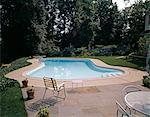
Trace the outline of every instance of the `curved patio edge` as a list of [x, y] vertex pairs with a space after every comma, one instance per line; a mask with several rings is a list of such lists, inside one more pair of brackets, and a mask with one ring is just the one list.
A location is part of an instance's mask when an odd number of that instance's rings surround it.
[[[121, 84], [130, 83], [142, 80], [144, 74], [145, 76], [146, 72], [131, 68], [126, 67], [114, 66], [109, 65], [97, 59], [86, 58], [86, 59], [90, 59], [94, 64], [101, 67], [105, 67], [109, 68], [118, 69], [124, 71], [124, 74], [116, 76], [112, 76], [108, 78], [102, 79], [95, 78], [88, 80], [82, 80], [83, 84], [83, 86], [87, 87], [88, 86], [100, 86], [104, 85]], [[5, 75], [6, 77], [17, 80], [21, 85], [22, 80], [26, 79], [27, 78], [29, 82], [29, 86], [42, 87], [44, 87], [44, 83], [42, 79], [38, 79], [24, 75], [28, 72], [36, 68], [41, 66], [40, 61], [37, 59], [29, 59], [28, 62], [32, 63], [31, 65], [27, 66], [11, 72]], [[70, 80], [58, 80], [58, 82], [65, 82], [66, 86], [66, 88], [71, 88], [72, 86], [72, 81]], [[75, 59], [82, 59], [80, 58], [72, 58]]]

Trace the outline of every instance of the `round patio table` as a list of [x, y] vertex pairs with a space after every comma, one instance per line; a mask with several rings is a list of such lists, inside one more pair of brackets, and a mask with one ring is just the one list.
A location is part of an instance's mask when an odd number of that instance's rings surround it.
[[149, 117], [150, 117], [150, 92], [146, 91], [139, 91], [137, 92], [133, 92], [129, 93], [126, 95], [125, 96], [125, 101], [128, 107], [129, 106], [131, 108], [132, 108], [137, 111], [144, 114], [145, 115]]

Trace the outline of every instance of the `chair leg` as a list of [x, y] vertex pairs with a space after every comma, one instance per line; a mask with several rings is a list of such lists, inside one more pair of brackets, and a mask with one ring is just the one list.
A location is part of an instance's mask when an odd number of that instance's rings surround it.
[[[62, 96], [58, 96], [60, 95], [60, 91], [53, 91], [53, 96], [57, 98], [55, 99], [62, 98], [60, 99], [65, 99], [66, 97], [66, 93], [64, 88], [63, 94], [64, 92], [63, 96], [64, 94], [63, 98]], [[56, 93], [57, 93], [57, 94], [56, 95]]]
[[66, 92], [64, 87], [64, 100], [66, 97]]
[[125, 111], [127, 109], [127, 105], [126, 104]]
[[119, 114], [117, 109], [117, 117], [118, 117], [118, 113]]
[[[55, 99], [58, 100], [58, 92], [53, 90], [52, 93], [53, 91], [53, 96], [57, 98]], [[57, 94], [56, 95], [56, 93], [57, 93]]]
[[43, 95], [43, 99], [44, 99], [47, 89], [45, 88], [44, 94]]
[[126, 104], [125, 110], [129, 109], [129, 113], [131, 114], [131, 110]]

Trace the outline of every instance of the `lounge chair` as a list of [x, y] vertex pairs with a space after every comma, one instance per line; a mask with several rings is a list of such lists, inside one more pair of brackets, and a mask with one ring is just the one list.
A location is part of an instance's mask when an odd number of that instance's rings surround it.
[[[45, 86], [44, 96], [43, 94], [43, 99], [44, 99], [47, 89], [52, 90], [53, 94], [53, 96], [55, 96], [57, 98], [65, 99], [66, 98], [65, 85], [66, 84], [62, 83], [58, 85], [55, 79], [54, 78], [50, 78], [45, 77], [43, 78]], [[60, 96], [60, 93], [62, 90], [64, 95], [62, 96]]]

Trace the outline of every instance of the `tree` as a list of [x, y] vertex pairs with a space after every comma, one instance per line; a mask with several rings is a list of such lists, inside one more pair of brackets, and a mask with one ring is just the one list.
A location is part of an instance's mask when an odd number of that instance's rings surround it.
[[97, 1], [92, 1], [89, 7], [90, 13], [90, 15], [88, 17], [89, 21], [89, 25], [91, 32], [91, 40], [89, 40], [88, 48], [90, 49], [93, 48], [95, 40], [96, 34], [97, 36], [96, 32], [99, 28], [100, 30], [100, 21], [98, 11], [99, 6], [99, 2]]
[[138, 42], [141, 36], [142, 38], [144, 35], [144, 26], [145, 14], [147, 10], [150, 10], [149, 3], [150, 5], [150, 1], [146, 0], [148, 1], [142, 2], [142, 0], [132, 5], [129, 10], [128, 15], [128, 20], [129, 28], [127, 34], [128, 32], [128, 43], [130, 44], [130, 48], [135, 51], [135, 50], [138, 51]]
[[4, 0], [0, 3], [2, 3], [2, 10], [1, 8], [2, 16], [2, 24], [1, 22], [2, 30], [2, 34], [1, 32], [2, 38], [2, 59], [5, 60], [7, 59], [12, 60], [9, 58], [16, 58], [20, 56], [27, 56], [33, 54], [35, 54], [39, 52], [39, 47], [38, 47], [41, 42], [41, 40], [45, 40], [46, 34], [46, 29], [45, 31], [46, 26], [46, 22], [45, 20], [46, 14], [44, 4], [44, 2], [40, 0]]
[[75, 10], [75, 12], [73, 16], [73, 25], [72, 36], [73, 34], [72, 44], [76, 47], [80, 47], [84, 46], [87, 47], [88, 45], [89, 40], [88, 25], [87, 19], [88, 7], [89, 7], [87, 2], [86, 2], [83, 0], [82, 1], [78, 0], [77, 0]]

